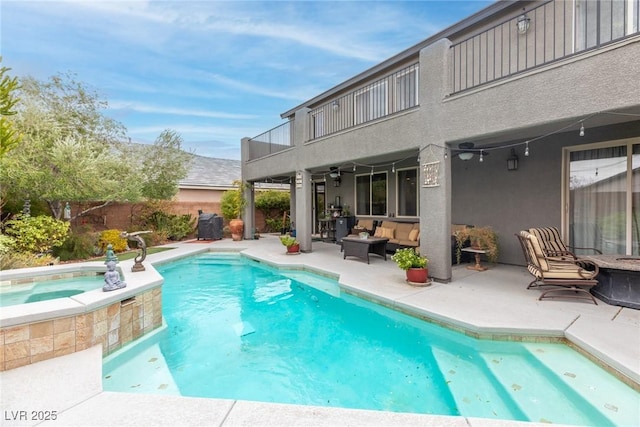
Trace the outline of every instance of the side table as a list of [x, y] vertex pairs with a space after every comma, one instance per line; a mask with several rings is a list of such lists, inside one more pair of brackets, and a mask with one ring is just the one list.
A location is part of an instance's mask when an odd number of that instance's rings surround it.
[[467, 269], [478, 271], [484, 271], [488, 269], [488, 268], [481, 265], [481, 256], [482, 254], [486, 254], [486, 250], [470, 248], [471, 247], [465, 247], [467, 248], [462, 248], [461, 251], [462, 251], [474, 254], [475, 260], [475, 265], [471, 266], [467, 266]]

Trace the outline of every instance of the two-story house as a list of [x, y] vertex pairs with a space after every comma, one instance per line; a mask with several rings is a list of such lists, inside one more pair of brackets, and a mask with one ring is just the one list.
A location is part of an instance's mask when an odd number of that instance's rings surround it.
[[[295, 223], [302, 250], [310, 251], [319, 213], [334, 203], [347, 206], [359, 218], [420, 221], [420, 250], [430, 258], [430, 274], [439, 281], [451, 280], [451, 224], [489, 225], [499, 234], [500, 263], [523, 264], [523, 257], [514, 232], [536, 226], [558, 226], [569, 243], [599, 247], [604, 253], [639, 254], [640, 228], [640, 0], [549, 0], [541, 1], [499, 1], [435, 35], [282, 114], [287, 123], [255, 137], [242, 139], [242, 178], [247, 182], [290, 182]], [[250, 202], [245, 217], [251, 231], [252, 206]]]

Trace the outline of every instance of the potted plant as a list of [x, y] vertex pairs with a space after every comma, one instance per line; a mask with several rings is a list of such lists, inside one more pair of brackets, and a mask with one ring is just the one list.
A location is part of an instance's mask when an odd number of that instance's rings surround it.
[[418, 254], [414, 248], [402, 248], [404, 249], [399, 249], [391, 256], [392, 260], [395, 261], [399, 268], [406, 271], [407, 282], [411, 284], [426, 284], [428, 280], [428, 270], [427, 266], [428, 262], [427, 258]]
[[282, 235], [284, 236], [280, 236], [280, 240], [283, 245], [287, 248], [287, 254], [299, 254], [300, 252], [300, 244], [295, 237], [293, 237], [289, 235]]
[[499, 252], [497, 235], [491, 227], [485, 226], [483, 227], [469, 227], [456, 231], [455, 235], [456, 241], [456, 253], [458, 265], [460, 263], [461, 251], [467, 241], [472, 248], [485, 251], [488, 261], [492, 263], [497, 262]]
[[232, 238], [235, 242], [243, 239], [244, 223], [241, 216], [246, 205], [247, 201], [244, 196], [244, 192], [247, 186], [248, 185], [239, 180], [235, 180], [233, 184], [235, 188], [232, 190], [228, 190], [222, 195], [221, 202], [221, 208], [223, 216], [229, 223]]

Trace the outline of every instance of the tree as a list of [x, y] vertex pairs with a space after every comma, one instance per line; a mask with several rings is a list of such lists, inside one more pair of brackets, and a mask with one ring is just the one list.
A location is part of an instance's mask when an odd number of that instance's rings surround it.
[[182, 137], [173, 130], [165, 129], [160, 135], [152, 146], [144, 146], [141, 173], [139, 178], [142, 185], [141, 191], [144, 198], [165, 200], [170, 199], [177, 194], [178, 188], [177, 184], [179, 180], [187, 176], [189, 164], [192, 158], [190, 154], [182, 150]]
[[46, 201], [54, 218], [62, 217], [64, 202], [102, 202], [98, 205], [76, 214], [76, 217], [114, 202], [135, 202], [145, 199], [170, 197], [176, 193], [178, 180], [186, 175], [186, 153], [179, 155], [181, 139], [175, 132], [165, 130], [153, 146], [148, 146], [126, 142], [124, 125], [102, 114], [108, 105], [94, 92], [88, 90], [70, 75], [58, 75], [43, 83], [30, 77], [22, 80], [21, 96], [22, 102], [16, 116], [15, 126], [24, 136], [25, 141], [0, 160], [0, 185], [4, 188], [10, 187], [14, 197], [41, 199]]
[[[16, 114], [15, 107], [19, 99], [15, 96], [15, 92], [19, 89], [18, 79], [15, 77], [12, 78], [5, 74], [11, 69], [6, 67], [0, 67], [0, 157], [2, 157], [10, 150], [16, 146], [20, 142], [21, 138], [20, 134], [16, 131], [8, 117]], [[0, 55], [0, 62], [3, 60]]]

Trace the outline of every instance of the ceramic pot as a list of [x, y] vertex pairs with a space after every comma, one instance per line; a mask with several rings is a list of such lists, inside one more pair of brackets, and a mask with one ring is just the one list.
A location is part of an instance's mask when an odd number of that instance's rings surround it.
[[290, 254], [295, 254], [300, 252], [300, 245], [298, 244], [294, 244], [294, 245], [287, 247], [287, 253]]
[[244, 223], [242, 219], [234, 219], [229, 222], [229, 226], [232, 237], [232, 240], [237, 241], [243, 240]]
[[426, 283], [428, 275], [428, 268], [409, 268], [406, 272], [407, 281], [417, 283]]

